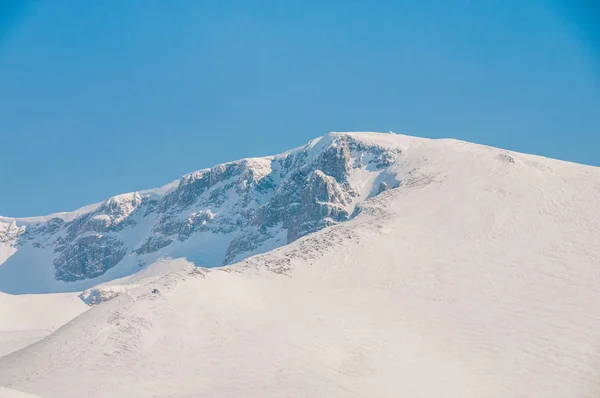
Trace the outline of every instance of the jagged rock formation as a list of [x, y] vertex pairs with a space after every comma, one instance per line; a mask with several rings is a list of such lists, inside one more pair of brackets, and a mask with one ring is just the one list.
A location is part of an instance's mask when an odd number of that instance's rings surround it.
[[[379, 142], [376, 134], [331, 133], [300, 148], [275, 156], [239, 160], [191, 173], [162, 188], [116, 196], [102, 203], [77, 212], [32, 219], [14, 219], [0, 218], [0, 255], [0, 280], [2, 271], [22, 265], [17, 263], [32, 261], [39, 265], [38, 272], [47, 274], [49, 265], [53, 266], [54, 284], [41, 281], [41, 290], [64, 290], [84, 288], [96, 283], [133, 273], [142, 266], [165, 256], [184, 256], [201, 266], [215, 266], [232, 263], [254, 254], [260, 253], [293, 241], [307, 234], [351, 218], [360, 202], [400, 183], [393, 173], [387, 173], [386, 169], [402, 155], [402, 148], [385, 140]], [[36, 290], [28, 287], [11, 289], [17, 292]], [[0, 290], [12, 290], [0, 282]]]

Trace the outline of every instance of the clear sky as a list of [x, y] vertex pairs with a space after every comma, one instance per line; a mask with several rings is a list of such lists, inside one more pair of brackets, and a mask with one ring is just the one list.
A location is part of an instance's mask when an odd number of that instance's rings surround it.
[[188, 172], [238, 158], [273, 154], [298, 146], [329, 131], [392, 131], [427, 137], [450, 137], [600, 166], [600, 8], [595, 0], [421, 0], [417, 1], [287, 0], [191, 0], [187, 1], [117, 0], [78, 2], [67, 0], [2, 0], [0, 4], [0, 215], [29, 216], [76, 209], [120, 193], [160, 186]]

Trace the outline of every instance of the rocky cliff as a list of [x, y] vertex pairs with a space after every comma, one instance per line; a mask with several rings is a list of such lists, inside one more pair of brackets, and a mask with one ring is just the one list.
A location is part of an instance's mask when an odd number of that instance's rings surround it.
[[[43, 291], [78, 290], [101, 282], [130, 274], [161, 257], [186, 257], [199, 266], [216, 266], [233, 263], [249, 256], [283, 245], [324, 227], [345, 221], [358, 211], [361, 201], [400, 184], [400, 180], [387, 168], [402, 156], [402, 145], [383, 134], [369, 133], [331, 133], [304, 146], [275, 156], [239, 160], [188, 174], [177, 181], [158, 189], [120, 195], [76, 212], [29, 219], [0, 218], [0, 290], [17, 293]], [[10, 287], [3, 274], [27, 273], [32, 282]]]

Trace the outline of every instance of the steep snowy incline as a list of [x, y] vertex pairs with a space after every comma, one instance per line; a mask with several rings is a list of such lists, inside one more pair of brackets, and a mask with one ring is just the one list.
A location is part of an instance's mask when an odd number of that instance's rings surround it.
[[245, 159], [190, 173], [179, 180], [158, 189], [119, 195], [99, 204], [88, 206], [75, 212], [23, 219], [0, 218], [0, 291], [17, 294], [80, 291], [98, 284], [133, 274], [159, 259], [184, 257], [197, 265], [208, 267], [230, 264], [291, 242], [307, 234], [350, 219], [357, 205], [366, 199], [401, 183], [390, 169], [406, 150], [420, 139], [391, 134], [363, 133], [331, 133], [297, 149], [275, 156]]
[[294, 397], [551, 398], [598, 398], [600, 388], [600, 169], [447, 140], [425, 141], [414, 142], [387, 172], [396, 173], [401, 185], [364, 201], [358, 216], [299, 239], [293, 243], [226, 267], [208, 269], [185, 266], [88, 311], [42, 341], [0, 359], [0, 385], [50, 398], [155, 396], [160, 397]]

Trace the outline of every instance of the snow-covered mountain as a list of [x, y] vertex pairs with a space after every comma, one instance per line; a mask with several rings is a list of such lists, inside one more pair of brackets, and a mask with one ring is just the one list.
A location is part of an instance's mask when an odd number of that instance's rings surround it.
[[349, 219], [359, 211], [361, 202], [385, 190], [400, 185], [400, 178], [389, 168], [401, 159], [402, 149], [411, 142], [410, 138], [377, 134], [354, 134], [332, 133], [297, 149], [275, 156], [245, 159], [190, 173], [179, 180], [158, 189], [120, 195], [73, 212], [26, 219], [0, 218], [0, 291], [11, 293], [38, 293], [82, 290], [103, 282], [129, 275], [160, 258], [186, 257], [197, 265], [208, 267], [229, 264], [291, 242], [307, 234]]
[[[57, 232], [51, 232], [50, 220], [18, 220], [5, 235], [5, 242], [5, 253], [12, 254], [1, 269], [22, 253], [32, 253], [36, 241], [57, 258], [68, 249], [54, 253], [54, 240], [66, 237], [71, 225], [81, 229], [79, 239], [98, 234], [121, 240], [128, 253], [100, 277], [67, 283], [90, 285], [119, 269], [113, 276], [130, 274], [103, 286], [126, 293], [90, 308], [39, 342], [0, 358], [0, 386], [48, 398], [93, 397], [264, 397], [598, 398], [600, 389], [600, 169], [452, 140], [429, 140], [390, 134], [332, 134], [292, 152], [258, 161], [270, 166], [253, 175], [273, 175], [266, 190], [257, 187], [264, 178], [229, 177], [201, 183], [208, 170], [161, 190], [130, 195], [125, 217], [114, 216], [106, 203], [69, 215], [61, 215]], [[164, 231], [159, 226], [180, 222], [207, 208], [201, 205], [219, 185], [236, 198], [209, 209], [215, 218], [202, 220], [211, 226], [236, 224], [235, 231], [197, 230], [180, 240], [181, 228]], [[224, 239], [209, 265], [226, 262], [228, 249], [236, 240], [253, 242], [238, 255], [244, 260], [220, 268], [195, 267], [219, 239]], [[24, 310], [13, 316], [0, 311], [1, 330], [38, 329], [36, 315]], [[134, 252], [153, 236], [168, 236], [172, 241], [163, 254]], [[123, 228], [102, 232], [82, 226], [107, 213]], [[78, 315], [77, 294], [60, 296], [71, 309], [58, 311], [62, 317]], [[1, 300], [26, 306], [36, 295], [0, 295]], [[28, 265], [22, 257], [17, 264], [32, 272], [47, 266], [53, 281], [55, 264]], [[218, 209], [226, 209], [230, 220], [240, 212], [241, 225], [220, 219]], [[127, 262], [147, 258], [148, 266], [127, 268]], [[249, 255], [289, 241], [294, 241], [254, 257]], [[185, 246], [187, 260], [176, 251]], [[250, 192], [236, 187], [252, 185]], [[139, 231], [139, 240], [127, 240]], [[56, 294], [40, 296], [58, 300]], [[47, 242], [39, 236], [54, 236]], [[19, 276], [3, 273], [0, 278]], [[246, 165], [248, 160], [229, 165]]]

